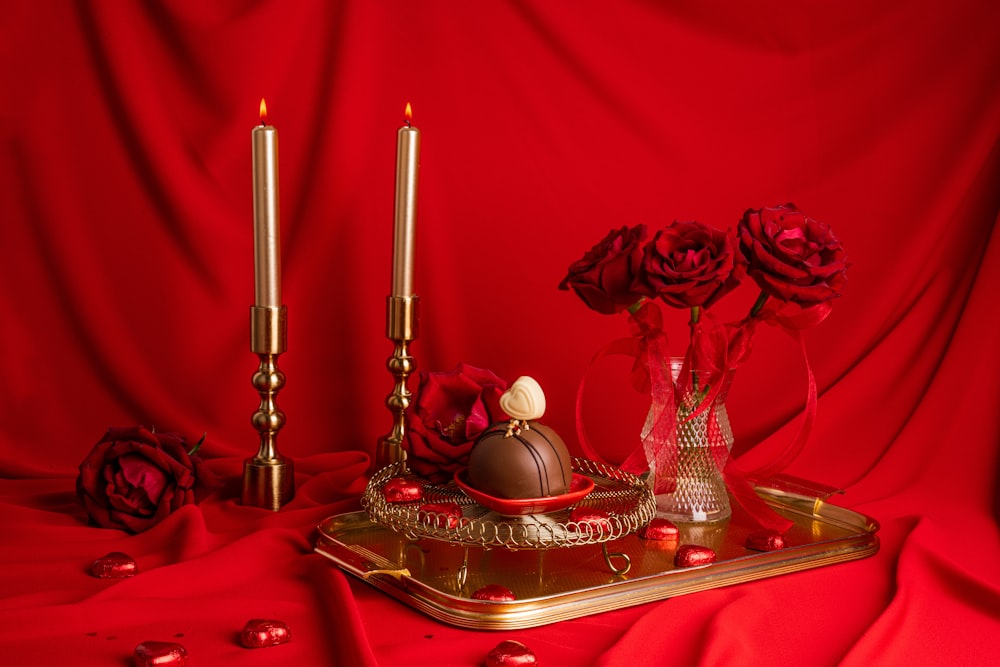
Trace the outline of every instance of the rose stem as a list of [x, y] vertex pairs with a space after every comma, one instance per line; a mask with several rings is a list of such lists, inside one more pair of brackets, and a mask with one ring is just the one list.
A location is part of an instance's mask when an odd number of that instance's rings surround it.
[[769, 297], [767, 293], [762, 290], [761, 291], [756, 301], [752, 307], [750, 311], [749, 317], [752, 318], [758, 314], [765, 304]]
[[[690, 348], [693, 349], [696, 335], [696, 326], [700, 318], [700, 306], [693, 306], [690, 308], [691, 316], [689, 325], [690, 329]], [[691, 370], [692, 386], [696, 398], [698, 390], [698, 381], [697, 372], [693, 367]], [[692, 366], [694, 366], [693, 354], [691, 360]]]

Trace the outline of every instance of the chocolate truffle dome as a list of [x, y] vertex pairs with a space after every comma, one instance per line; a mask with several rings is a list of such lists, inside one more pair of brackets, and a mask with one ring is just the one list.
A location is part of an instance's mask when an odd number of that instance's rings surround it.
[[510, 499], [537, 498], [561, 495], [569, 491], [572, 478], [570, 455], [564, 442], [552, 429], [538, 422], [531, 421], [514, 428], [507, 421], [495, 424], [481, 434], [471, 450], [467, 475], [469, 486], [495, 497]]

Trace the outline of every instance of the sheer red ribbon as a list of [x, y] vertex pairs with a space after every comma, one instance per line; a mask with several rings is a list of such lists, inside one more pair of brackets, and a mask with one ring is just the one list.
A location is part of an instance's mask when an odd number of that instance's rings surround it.
[[675, 442], [676, 424], [676, 405], [667, 349], [667, 335], [663, 328], [662, 312], [647, 301], [629, 314], [629, 321], [632, 337], [614, 340], [600, 349], [591, 360], [584, 378], [579, 384], [576, 403], [576, 426], [581, 446], [585, 455], [595, 461], [605, 462], [591, 444], [583, 426], [582, 407], [587, 373], [600, 359], [614, 355], [623, 355], [635, 358], [631, 378], [634, 389], [651, 395], [651, 405], [641, 432], [641, 445], [633, 450], [619, 467], [626, 472], [639, 475], [648, 469], [651, 461], [655, 462], [656, 470], [664, 472], [657, 479], [655, 493], [668, 493], [674, 491], [677, 456], [676, 447], [668, 444]]
[[[736, 348], [730, 347], [730, 355], [742, 361], [749, 355], [753, 334], [753, 330], [758, 322], [763, 322], [780, 328], [796, 341], [801, 351], [805, 366], [807, 378], [807, 393], [803, 417], [797, 432], [776, 457], [769, 462], [750, 470], [742, 471], [743, 476], [755, 479], [767, 479], [788, 467], [801, 452], [805, 445], [815, 421], [818, 403], [816, 379], [810, 365], [804, 340], [800, 331], [820, 323], [828, 316], [833, 308], [828, 301], [804, 308], [792, 303], [784, 303], [771, 301], [766, 304], [755, 317], [749, 319], [739, 328], [747, 330], [733, 337], [734, 342], [741, 347]], [[734, 469], [740, 469], [737, 464]]]
[[[772, 460], [754, 469], [745, 470], [724, 446], [712, 447], [712, 453], [734, 501], [760, 526], [784, 532], [792, 524], [768, 507], [754, 491], [753, 480], [764, 480], [784, 470], [802, 451], [815, 421], [817, 406], [817, 387], [800, 330], [822, 322], [832, 309], [827, 302], [806, 308], [772, 301], [764, 305], [759, 312], [734, 326], [731, 336], [706, 313], [692, 326], [692, 340], [678, 378], [679, 386], [687, 386], [692, 367], [710, 370], [712, 377], [709, 390], [695, 410], [684, 419], [690, 420], [709, 409], [708, 429], [719, 429], [713, 404], [734, 370], [749, 356], [756, 327], [760, 322], [779, 327], [799, 343], [807, 372], [807, 394], [803, 419], [796, 434]], [[582, 451], [589, 459], [604, 462], [586, 435], [582, 412], [583, 396], [589, 371], [599, 360], [614, 355], [634, 357], [631, 381], [635, 390], [650, 394], [650, 408], [641, 433], [641, 444], [628, 455], [619, 468], [633, 474], [643, 474], [654, 462], [656, 473], [654, 493], [669, 493], [675, 490], [677, 457], [676, 432], [677, 397], [674, 386], [661, 311], [653, 303], [645, 302], [628, 314], [632, 337], [614, 340], [600, 349], [591, 360], [578, 388], [576, 404], [576, 425]]]

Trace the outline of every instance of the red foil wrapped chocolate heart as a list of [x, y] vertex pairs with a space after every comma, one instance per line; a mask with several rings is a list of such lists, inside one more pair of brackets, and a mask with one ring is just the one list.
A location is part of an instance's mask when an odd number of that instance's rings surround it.
[[485, 667], [530, 667], [538, 665], [537, 657], [527, 646], [520, 642], [512, 640], [505, 640], [500, 643], [488, 653], [485, 663]]
[[94, 577], [103, 578], [125, 578], [135, 576], [138, 572], [136, 561], [130, 556], [122, 552], [111, 552], [102, 557], [95, 560], [91, 566], [91, 573]]
[[785, 541], [783, 536], [775, 530], [767, 529], [762, 529], [749, 534], [746, 539], [745, 544], [745, 548], [757, 551], [773, 551], [785, 548]]
[[678, 539], [679, 535], [679, 530], [677, 526], [669, 520], [661, 518], [655, 518], [639, 530], [638, 534], [641, 539], [657, 541], [674, 540]]
[[674, 562], [674, 566], [682, 568], [693, 567], [710, 564], [716, 561], [717, 557], [716, 553], [710, 548], [698, 545], [693, 545], [687, 544], [679, 547], [675, 555]]
[[387, 502], [392, 503], [405, 503], [418, 501], [422, 499], [424, 494], [424, 488], [422, 484], [414, 480], [401, 477], [395, 477], [390, 480], [383, 486], [382, 491]]
[[286, 643], [291, 640], [289, 626], [284, 621], [267, 619], [252, 619], [247, 621], [241, 632], [240, 639], [243, 646], [247, 648], [262, 648], [275, 646]]
[[488, 601], [511, 601], [516, 600], [514, 593], [510, 590], [503, 586], [498, 584], [488, 584], [476, 590], [472, 595], [472, 599]]
[[462, 514], [461, 508], [457, 503], [449, 502], [443, 502], [441, 503], [425, 503], [420, 506], [418, 514], [421, 520], [429, 521], [439, 528], [453, 528], [457, 526]]
[[609, 533], [611, 530], [611, 526], [609, 514], [603, 510], [586, 507], [576, 507], [570, 513], [569, 520], [571, 524], [575, 524], [575, 529], [581, 532], [588, 533]]
[[188, 663], [186, 649], [180, 644], [174, 642], [152, 641], [144, 641], [136, 646], [133, 653], [133, 667], [185, 667]]

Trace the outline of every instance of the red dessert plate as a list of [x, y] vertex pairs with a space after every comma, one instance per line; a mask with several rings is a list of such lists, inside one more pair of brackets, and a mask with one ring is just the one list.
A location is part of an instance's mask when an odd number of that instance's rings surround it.
[[593, 480], [586, 476], [573, 473], [570, 489], [567, 493], [555, 496], [535, 498], [517, 499], [500, 498], [484, 493], [469, 486], [466, 480], [466, 469], [455, 472], [454, 478], [459, 487], [478, 504], [505, 516], [519, 516], [554, 512], [568, 507], [581, 500], [593, 490], [595, 485]]

